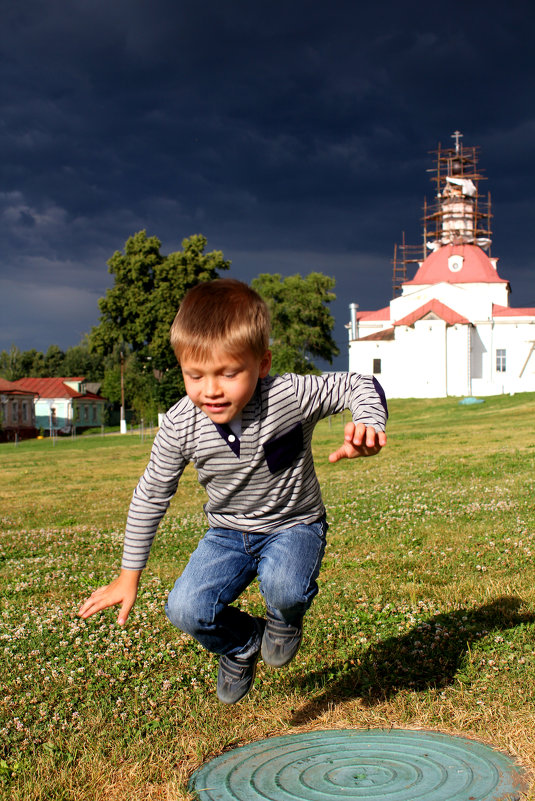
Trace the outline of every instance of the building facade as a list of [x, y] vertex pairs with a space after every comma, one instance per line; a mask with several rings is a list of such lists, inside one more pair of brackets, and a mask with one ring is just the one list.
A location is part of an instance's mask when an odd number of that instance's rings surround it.
[[83, 376], [73, 378], [23, 378], [13, 382], [17, 387], [34, 393], [35, 399], [35, 424], [38, 429], [48, 433], [69, 434], [76, 430], [102, 426], [106, 400], [96, 393], [87, 390]]
[[0, 442], [11, 441], [35, 437], [37, 433], [35, 422], [34, 399], [33, 392], [21, 389], [6, 379], [0, 378]]
[[[400, 257], [394, 256], [394, 297], [386, 307], [373, 311], [360, 311], [356, 304], [351, 304], [351, 321], [349, 325], [349, 369], [360, 373], [372, 373], [378, 377], [388, 396], [393, 398], [491, 395], [535, 390], [535, 307], [513, 307], [509, 305], [510, 285], [498, 272], [498, 260], [490, 256], [490, 198], [484, 203], [479, 196], [476, 148], [462, 148], [458, 131], [455, 148], [437, 151], [436, 203], [424, 216], [424, 243], [430, 255], [417, 259], [414, 251], [402, 244]], [[408, 266], [417, 263], [415, 277], [408, 279]]]

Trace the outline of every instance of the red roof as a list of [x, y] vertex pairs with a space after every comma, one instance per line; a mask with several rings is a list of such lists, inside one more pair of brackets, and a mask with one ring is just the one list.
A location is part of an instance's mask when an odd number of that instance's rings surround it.
[[390, 320], [390, 306], [387, 306], [380, 309], [373, 311], [362, 311], [357, 313], [357, 319], [359, 322], [366, 321], [381, 321]]
[[470, 321], [447, 306], [436, 299], [433, 299], [404, 317], [394, 322], [394, 326], [401, 325], [409, 326], [421, 319], [430, 313], [433, 313], [448, 324], [452, 325], [457, 323], [466, 324], [470, 324]]
[[360, 337], [360, 341], [367, 340], [371, 341], [392, 340], [395, 338], [394, 332], [394, 328], [389, 328], [378, 332], [373, 333], [363, 337]]
[[80, 393], [63, 382], [70, 381], [84, 381], [83, 377], [75, 377], [35, 378], [29, 377], [20, 379], [13, 383], [17, 387], [34, 393], [44, 398], [82, 398], [98, 400], [105, 400], [100, 396], [90, 392]]
[[504, 317], [531, 316], [535, 316], [535, 307], [530, 308], [526, 307], [519, 308], [507, 307], [496, 304], [493, 304], [492, 311], [493, 317]]
[[14, 383], [3, 378], [0, 378], [0, 393], [8, 393], [20, 395], [31, 395], [36, 394], [32, 391], [23, 389]]
[[[475, 245], [465, 244], [461, 245], [446, 245], [433, 252], [424, 260], [413, 279], [404, 283], [403, 285], [427, 285], [445, 282], [454, 284], [465, 283], [495, 283], [508, 284], [506, 280], [500, 278], [493, 263], [483, 250]], [[449, 260], [452, 256], [461, 257], [452, 270]]]

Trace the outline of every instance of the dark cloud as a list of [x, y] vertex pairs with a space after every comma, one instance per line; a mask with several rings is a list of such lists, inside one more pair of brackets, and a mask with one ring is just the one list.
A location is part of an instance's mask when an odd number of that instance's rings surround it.
[[98, 321], [97, 301], [111, 281], [105, 262], [134, 232], [143, 228], [162, 239], [164, 253], [179, 248], [184, 238], [200, 231], [233, 262], [232, 273], [248, 281], [261, 271], [288, 273], [320, 270], [337, 277], [337, 337], [344, 346], [348, 302], [354, 300], [367, 309], [385, 305], [390, 297], [392, 251], [404, 230], [409, 241], [419, 242], [423, 199], [434, 194], [427, 171], [438, 142], [449, 146], [452, 131], [460, 128], [468, 145], [479, 145], [495, 213], [493, 254], [501, 257], [500, 269], [513, 285], [513, 297], [535, 305], [535, 292], [529, 236], [533, 205], [534, 122], [532, 108], [534, 63], [528, 2], [450, 3], [446, 8], [414, 1], [362, 4], [340, 0], [324, 3], [238, 0], [225, 4], [207, 0], [112, 0], [26, 0], [22, 3], [4, 3], [0, 43], [0, 144], [3, 155], [0, 191], [0, 234], [4, 249], [0, 261], [0, 348], [45, 348], [54, 341], [66, 348]]

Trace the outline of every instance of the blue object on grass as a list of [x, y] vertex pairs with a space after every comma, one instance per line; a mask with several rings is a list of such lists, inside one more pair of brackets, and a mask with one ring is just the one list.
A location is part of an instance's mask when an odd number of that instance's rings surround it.
[[483, 403], [484, 401], [485, 400], [473, 397], [466, 397], [459, 400], [459, 404], [462, 405], [471, 405]]

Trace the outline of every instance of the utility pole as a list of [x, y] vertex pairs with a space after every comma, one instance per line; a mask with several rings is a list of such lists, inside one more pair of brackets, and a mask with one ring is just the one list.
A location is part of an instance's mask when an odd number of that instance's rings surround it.
[[120, 433], [124, 434], [127, 432], [125, 416], [124, 391], [124, 355], [121, 349], [120, 356], [120, 365], [121, 369], [120, 373], [121, 381], [121, 400], [120, 423]]

